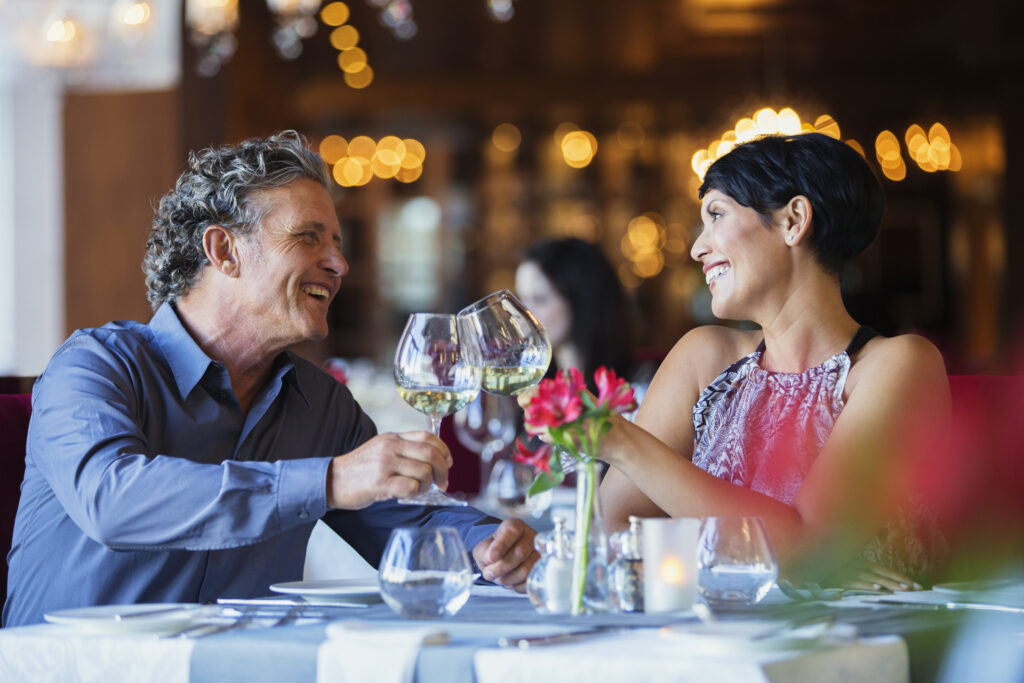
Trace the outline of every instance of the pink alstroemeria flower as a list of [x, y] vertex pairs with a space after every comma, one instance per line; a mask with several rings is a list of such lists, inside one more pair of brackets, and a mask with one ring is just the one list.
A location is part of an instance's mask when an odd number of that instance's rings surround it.
[[525, 447], [521, 440], [517, 439], [513, 457], [516, 462], [529, 465], [540, 471], [544, 472], [551, 476], [550, 465], [551, 444], [542, 444], [536, 451], [532, 452]]
[[558, 427], [576, 420], [582, 412], [583, 405], [580, 393], [584, 386], [582, 375], [577, 369], [572, 368], [567, 372], [558, 373], [553, 379], [543, 380], [538, 386], [537, 392], [531, 399], [525, 410], [525, 424], [528, 434], [544, 434], [549, 427]]
[[618, 377], [614, 371], [602, 366], [595, 373], [595, 381], [599, 389], [598, 404], [618, 414], [629, 412], [637, 407], [633, 388], [622, 378]]

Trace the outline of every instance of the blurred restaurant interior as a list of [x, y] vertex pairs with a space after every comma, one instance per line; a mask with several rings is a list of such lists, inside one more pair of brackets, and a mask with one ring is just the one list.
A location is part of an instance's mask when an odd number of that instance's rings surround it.
[[844, 290], [853, 316], [885, 333], [917, 331], [940, 345], [951, 373], [1020, 374], [1024, 243], [1024, 208], [1015, 193], [1024, 187], [1024, 43], [1018, 35], [1022, 6], [1010, 0], [899, 2], [876, 0], [350, 0], [346, 4], [316, 0], [0, 0], [0, 375], [36, 376], [67, 333], [114, 319], [149, 319], [140, 262], [154, 205], [181, 171], [188, 150], [293, 128], [307, 136], [333, 166], [336, 203], [351, 269], [332, 309], [332, 335], [301, 352], [316, 360], [337, 356], [389, 362], [405, 314], [418, 310], [454, 311], [489, 291], [511, 286], [520, 249], [542, 236], [573, 235], [599, 244], [632, 297], [640, 346], [658, 353], [695, 325], [713, 321], [702, 273], [688, 253], [698, 222], [698, 173], [738, 140], [767, 131], [821, 130], [860, 149], [880, 175], [890, 201], [879, 240], [843, 273]]

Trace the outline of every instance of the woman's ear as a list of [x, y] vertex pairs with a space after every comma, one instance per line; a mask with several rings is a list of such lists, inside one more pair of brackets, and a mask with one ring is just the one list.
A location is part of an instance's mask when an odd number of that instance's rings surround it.
[[780, 212], [780, 222], [787, 245], [794, 246], [800, 243], [810, 232], [812, 223], [813, 210], [809, 199], [802, 195], [795, 195]]
[[213, 224], [205, 229], [203, 235], [203, 245], [206, 256], [212, 266], [218, 271], [230, 277], [237, 277], [238, 269], [235, 235], [224, 226]]

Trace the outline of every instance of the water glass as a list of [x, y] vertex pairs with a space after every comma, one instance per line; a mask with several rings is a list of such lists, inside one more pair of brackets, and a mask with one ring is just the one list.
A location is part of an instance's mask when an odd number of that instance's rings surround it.
[[387, 605], [399, 615], [406, 618], [429, 618], [455, 615], [468, 601], [473, 577], [469, 557], [457, 530], [451, 527], [415, 528], [394, 528], [385, 549], [380, 564], [379, 579], [382, 597]]
[[755, 604], [764, 598], [777, 578], [778, 564], [761, 519], [754, 517], [709, 517], [702, 521], [697, 552], [698, 590], [709, 605], [722, 604]]

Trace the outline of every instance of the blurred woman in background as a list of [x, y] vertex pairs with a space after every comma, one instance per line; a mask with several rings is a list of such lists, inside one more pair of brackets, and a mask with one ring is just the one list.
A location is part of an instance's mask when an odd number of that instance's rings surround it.
[[612, 369], [620, 376], [633, 378], [634, 365], [632, 336], [635, 326], [631, 324], [627, 300], [617, 276], [597, 245], [575, 238], [543, 240], [528, 247], [516, 272], [515, 290], [522, 303], [535, 314], [546, 329], [552, 348], [553, 363], [549, 375], [558, 370], [577, 367], [592, 384], [594, 371], [602, 366]]

